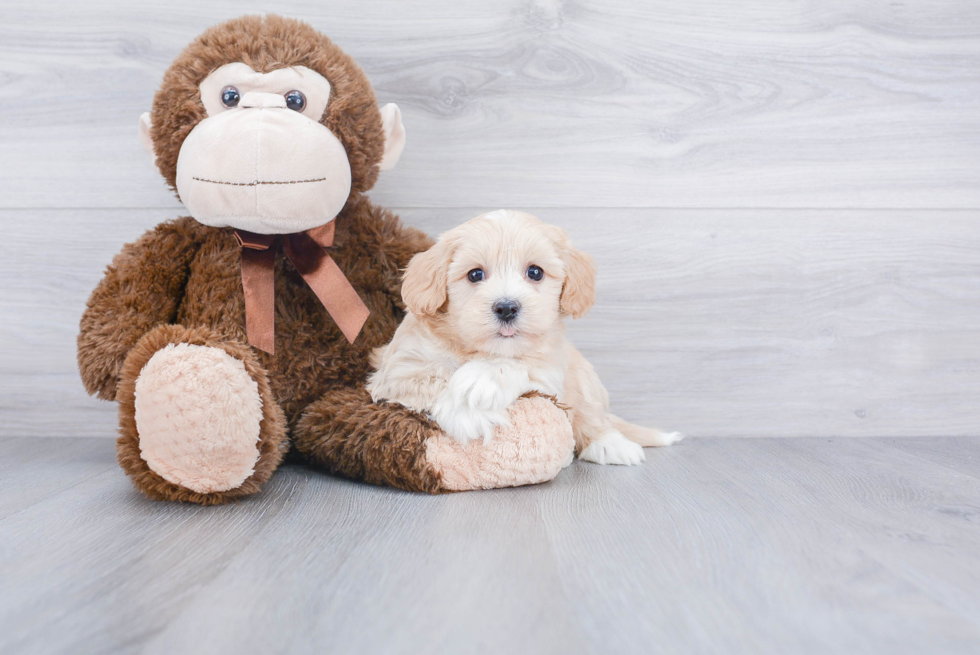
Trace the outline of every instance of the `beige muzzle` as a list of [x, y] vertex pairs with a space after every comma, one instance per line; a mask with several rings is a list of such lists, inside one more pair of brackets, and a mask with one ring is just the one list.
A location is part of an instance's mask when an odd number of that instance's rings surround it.
[[300, 232], [325, 224], [338, 214], [348, 199], [351, 187], [351, 172], [345, 149], [337, 137], [322, 124], [288, 108], [282, 94], [246, 91], [236, 108], [221, 112], [202, 121], [187, 136], [180, 150], [177, 165], [177, 192], [193, 217], [203, 224], [218, 227], [231, 227], [259, 234], [282, 234]]

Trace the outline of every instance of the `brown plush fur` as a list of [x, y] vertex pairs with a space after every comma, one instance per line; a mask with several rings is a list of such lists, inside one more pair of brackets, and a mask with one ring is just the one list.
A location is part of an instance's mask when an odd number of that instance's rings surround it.
[[398, 405], [373, 405], [369, 393], [362, 388], [341, 388], [330, 392], [309, 407], [296, 427], [293, 438], [295, 447], [310, 460], [337, 474], [375, 484], [382, 484], [407, 490], [434, 493], [442, 491], [439, 477], [425, 461], [425, 439], [440, 433], [437, 425]]
[[[153, 103], [152, 132], [159, 169], [174, 187], [178, 152], [187, 134], [206, 114], [198, 96], [198, 84], [215, 68], [239, 60], [262, 72], [293, 65], [304, 65], [324, 75], [332, 85], [331, 98], [321, 122], [332, 130], [345, 146], [352, 168], [352, 193], [336, 221], [335, 245], [327, 250], [372, 312], [354, 344], [350, 345], [287, 258], [279, 251], [276, 261], [275, 356], [247, 346], [239, 248], [232, 230], [207, 227], [187, 217], [163, 223], [121, 251], [94, 292], [82, 317], [77, 359], [86, 389], [101, 398], [120, 400], [119, 460], [137, 487], [152, 498], [216, 504], [256, 492], [279, 464], [291, 433], [301, 457], [343, 475], [412, 490], [438, 492], [440, 479], [425, 467], [423, 439], [435, 429], [426, 419], [395, 407], [373, 405], [361, 387], [368, 371], [370, 351], [388, 342], [404, 314], [400, 291], [400, 274], [412, 256], [432, 245], [423, 232], [403, 227], [394, 215], [371, 204], [362, 194], [374, 184], [383, 150], [382, 124], [374, 94], [360, 68], [331, 42], [304, 23], [272, 16], [239, 18], [204, 32], [171, 66]], [[134, 416], [134, 385], [143, 365], [161, 346], [182, 342], [215, 346], [242, 360], [259, 385], [264, 414], [260, 434], [260, 458], [254, 474], [241, 487], [225, 493], [197, 494], [161, 479], [141, 460]]]

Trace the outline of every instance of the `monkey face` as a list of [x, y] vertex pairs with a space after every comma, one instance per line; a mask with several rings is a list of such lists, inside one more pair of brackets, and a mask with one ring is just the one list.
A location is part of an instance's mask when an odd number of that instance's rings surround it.
[[351, 191], [351, 170], [345, 150], [338, 138], [320, 122], [330, 96], [330, 84], [322, 75], [302, 66], [260, 74], [243, 63], [232, 63], [215, 70], [200, 84], [201, 98], [208, 116], [194, 127], [182, 144], [177, 161], [177, 187], [179, 196], [198, 222], [217, 227], [229, 226], [263, 234], [298, 232], [324, 224], [340, 213]]
[[213, 227], [231, 227], [264, 234], [294, 233], [319, 226], [335, 218], [352, 196], [371, 188], [379, 172], [393, 167], [406, 143], [399, 108], [391, 103], [379, 109], [364, 72], [328, 38], [299, 21], [271, 15], [242, 17], [211, 28], [195, 40], [172, 64], [154, 101], [153, 113], [140, 116], [140, 138], [164, 176], [197, 221]]

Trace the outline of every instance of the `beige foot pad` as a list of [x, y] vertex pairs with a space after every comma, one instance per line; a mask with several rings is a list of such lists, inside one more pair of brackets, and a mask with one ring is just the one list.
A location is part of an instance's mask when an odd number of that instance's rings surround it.
[[243, 363], [220, 348], [181, 343], [168, 345], [155, 353], [143, 368], [135, 384], [135, 416], [141, 456], [151, 470], [170, 482], [199, 493], [219, 492], [237, 488], [252, 474], [259, 455], [258, 449], [262, 404], [257, 384], [247, 372]]
[[475, 440], [464, 447], [454, 439], [445, 435], [429, 438], [426, 443], [426, 461], [441, 477], [443, 488], [452, 491], [459, 491], [528, 485], [552, 480], [569, 462], [574, 450], [574, 441], [571, 425], [564, 411], [558, 408], [552, 401], [542, 397], [519, 398], [510, 409], [511, 426], [497, 430], [492, 440], [487, 445]]

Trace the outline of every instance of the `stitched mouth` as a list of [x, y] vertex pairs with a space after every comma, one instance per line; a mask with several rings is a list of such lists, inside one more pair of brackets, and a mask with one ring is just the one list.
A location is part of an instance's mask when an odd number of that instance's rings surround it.
[[244, 183], [245, 182], [232, 182], [212, 180], [193, 176], [192, 180], [213, 184], [227, 185], [234, 186], [251, 187], [263, 185], [284, 185], [314, 183], [326, 181], [327, 178], [320, 178], [304, 180], [282, 181], [256, 181]]

